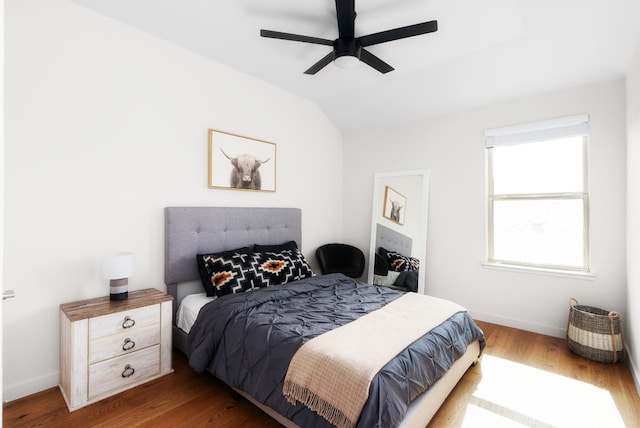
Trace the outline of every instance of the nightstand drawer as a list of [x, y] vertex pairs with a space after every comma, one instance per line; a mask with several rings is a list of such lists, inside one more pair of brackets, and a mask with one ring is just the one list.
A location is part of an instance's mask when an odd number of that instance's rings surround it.
[[160, 346], [156, 345], [149, 348], [140, 350], [136, 352], [119, 357], [93, 364], [89, 366], [88, 393], [89, 400], [99, 395], [115, 389], [121, 389], [137, 381], [160, 373]]
[[147, 306], [93, 318], [89, 319], [89, 339], [92, 340], [105, 336], [125, 332], [131, 332], [146, 327], [156, 325], [160, 323], [160, 304]]
[[149, 326], [151, 327], [131, 329], [133, 331], [124, 331], [115, 335], [105, 336], [89, 342], [89, 364], [130, 353], [158, 344], [160, 341], [160, 329], [155, 325]]

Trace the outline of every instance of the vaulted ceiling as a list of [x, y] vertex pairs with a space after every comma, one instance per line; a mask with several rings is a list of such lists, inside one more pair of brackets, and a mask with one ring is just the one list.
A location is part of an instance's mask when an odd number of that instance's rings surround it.
[[384, 75], [361, 63], [354, 69], [344, 70], [330, 64], [315, 75], [307, 75], [303, 72], [331, 51], [332, 47], [260, 37], [260, 28], [334, 40], [338, 36], [334, 0], [73, 0], [81, 5], [283, 88], [317, 103], [342, 132], [347, 132], [384, 126], [450, 113], [504, 100], [623, 77], [626, 73], [640, 38], [640, 0], [356, 0], [355, 36], [359, 36], [426, 21], [437, 20], [439, 29], [433, 33], [372, 46], [367, 49], [396, 69]]

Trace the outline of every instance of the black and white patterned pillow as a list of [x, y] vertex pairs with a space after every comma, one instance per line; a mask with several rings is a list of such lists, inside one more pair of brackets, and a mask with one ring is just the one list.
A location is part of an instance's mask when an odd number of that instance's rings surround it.
[[419, 259], [412, 257], [403, 255], [397, 252], [387, 250], [381, 247], [380, 252], [387, 260], [389, 270], [398, 272], [419, 270]]
[[299, 250], [286, 250], [279, 252], [263, 252], [244, 254], [237, 253], [227, 254], [198, 255], [198, 261], [201, 266], [201, 278], [208, 296], [219, 296], [238, 293], [289, 282], [315, 275]]
[[310, 266], [306, 261], [300, 250], [295, 249], [285, 250], [277, 252], [269, 252], [253, 253], [257, 260], [256, 267], [256, 275], [263, 279], [263, 283], [267, 284], [266, 286], [282, 284], [314, 276], [314, 272]]

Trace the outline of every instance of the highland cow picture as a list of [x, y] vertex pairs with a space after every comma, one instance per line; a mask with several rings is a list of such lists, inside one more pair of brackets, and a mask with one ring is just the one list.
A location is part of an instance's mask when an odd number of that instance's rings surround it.
[[404, 222], [407, 201], [406, 197], [401, 194], [389, 186], [385, 186], [385, 191], [383, 212], [383, 217], [403, 226]]
[[209, 129], [209, 188], [236, 190], [266, 191], [275, 192], [276, 188], [276, 144], [271, 142], [243, 136], [213, 129]]

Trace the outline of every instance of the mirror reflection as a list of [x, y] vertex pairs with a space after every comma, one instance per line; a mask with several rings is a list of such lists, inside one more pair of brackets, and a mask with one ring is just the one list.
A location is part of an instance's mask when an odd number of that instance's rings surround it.
[[369, 258], [368, 282], [382, 286], [387, 286], [408, 291], [425, 292], [425, 262], [427, 231], [428, 203], [428, 169], [382, 173], [375, 174], [372, 214], [371, 236]]

